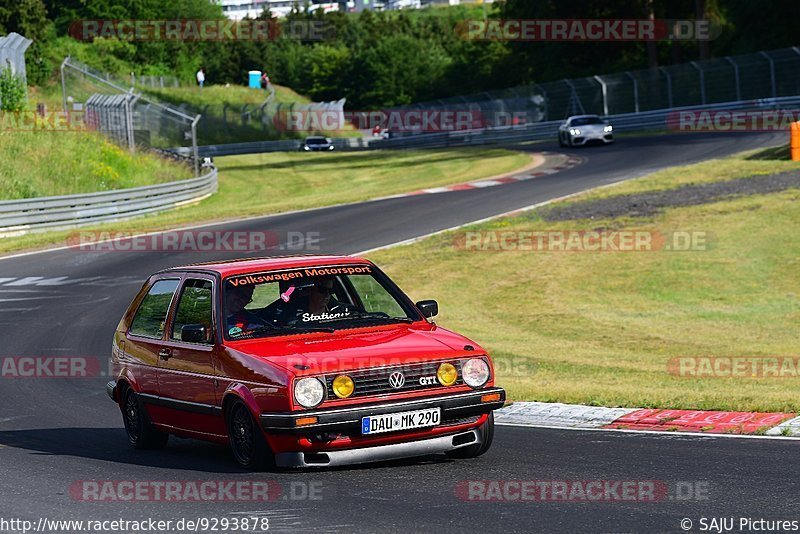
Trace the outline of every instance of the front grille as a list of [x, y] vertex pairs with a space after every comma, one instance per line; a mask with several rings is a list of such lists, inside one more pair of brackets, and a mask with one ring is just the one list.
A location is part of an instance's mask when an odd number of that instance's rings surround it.
[[[398, 393], [444, 387], [436, 379], [438, 367], [442, 362], [440, 361], [363, 370], [334, 374], [324, 376], [329, 399], [336, 399], [332, 384], [336, 376], [340, 374], [346, 374], [353, 379], [355, 386], [354, 392], [349, 398]], [[396, 371], [402, 372], [405, 378], [405, 384], [400, 388], [393, 388], [389, 383], [389, 376]], [[458, 374], [457, 380], [453, 386], [463, 385], [461, 373], [461, 360], [448, 361], [456, 367]], [[433, 377], [433, 383], [429, 385], [420, 384], [420, 377]]]
[[481, 416], [472, 416], [470, 417], [463, 417], [459, 418], [455, 417], [453, 418], [444, 418], [441, 424], [449, 426], [454, 426], [472, 423], [476, 422]]

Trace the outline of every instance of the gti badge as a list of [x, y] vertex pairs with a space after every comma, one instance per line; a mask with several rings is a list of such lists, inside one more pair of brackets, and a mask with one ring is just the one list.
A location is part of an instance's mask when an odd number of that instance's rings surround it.
[[405, 378], [402, 372], [397, 371], [390, 374], [389, 379], [389, 384], [392, 388], [397, 389], [402, 388], [405, 383]]

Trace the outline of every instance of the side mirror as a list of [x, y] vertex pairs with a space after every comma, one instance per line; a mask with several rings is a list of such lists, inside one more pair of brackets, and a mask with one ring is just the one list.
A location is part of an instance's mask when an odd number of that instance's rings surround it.
[[416, 307], [420, 310], [424, 317], [429, 318], [438, 315], [438, 303], [434, 300], [424, 300], [416, 303]]
[[195, 343], [207, 343], [207, 330], [204, 324], [188, 324], [181, 327], [181, 341]]

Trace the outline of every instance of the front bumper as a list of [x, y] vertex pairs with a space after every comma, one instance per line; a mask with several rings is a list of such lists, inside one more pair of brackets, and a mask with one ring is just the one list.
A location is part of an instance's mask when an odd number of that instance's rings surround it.
[[[265, 413], [260, 416], [261, 427], [268, 433], [302, 435], [310, 435], [331, 432], [361, 434], [361, 418], [369, 416], [440, 407], [443, 422], [450, 420], [482, 415], [502, 407], [505, 402], [506, 394], [502, 388], [491, 387], [484, 389], [450, 395], [402, 401], [390, 402], [324, 410], [277, 413]], [[300, 426], [296, 426], [297, 418], [317, 417], [317, 423]], [[497, 397], [497, 400], [483, 401], [486, 396]]]
[[605, 133], [603, 134], [585, 134], [578, 136], [571, 136], [571, 143], [574, 145], [585, 145], [591, 142], [601, 142], [607, 144], [614, 142], [614, 138], [613, 133]]
[[439, 454], [480, 443], [484, 440], [483, 432], [479, 429], [450, 435], [415, 441], [337, 451], [315, 452], [292, 452], [275, 454], [276, 466], [281, 467], [292, 467], [296, 468], [311, 467], [330, 467], [373, 462]]
[[119, 402], [116, 397], [116, 382], [114, 381], [109, 381], [106, 385], [106, 392], [111, 399], [115, 402]]

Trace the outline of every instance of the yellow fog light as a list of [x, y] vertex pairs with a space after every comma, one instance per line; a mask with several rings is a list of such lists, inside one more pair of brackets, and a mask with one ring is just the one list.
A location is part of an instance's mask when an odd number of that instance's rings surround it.
[[445, 386], [449, 386], [453, 385], [456, 381], [458, 376], [457, 370], [455, 366], [449, 363], [442, 363], [439, 367], [437, 371], [437, 376], [440, 383]]
[[353, 393], [354, 389], [354, 382], [349, 376], [345, 375], [338, 375], [334, 380], [332, 386], [334, 392], [337, 397], [342, 398], [347, 398]]

